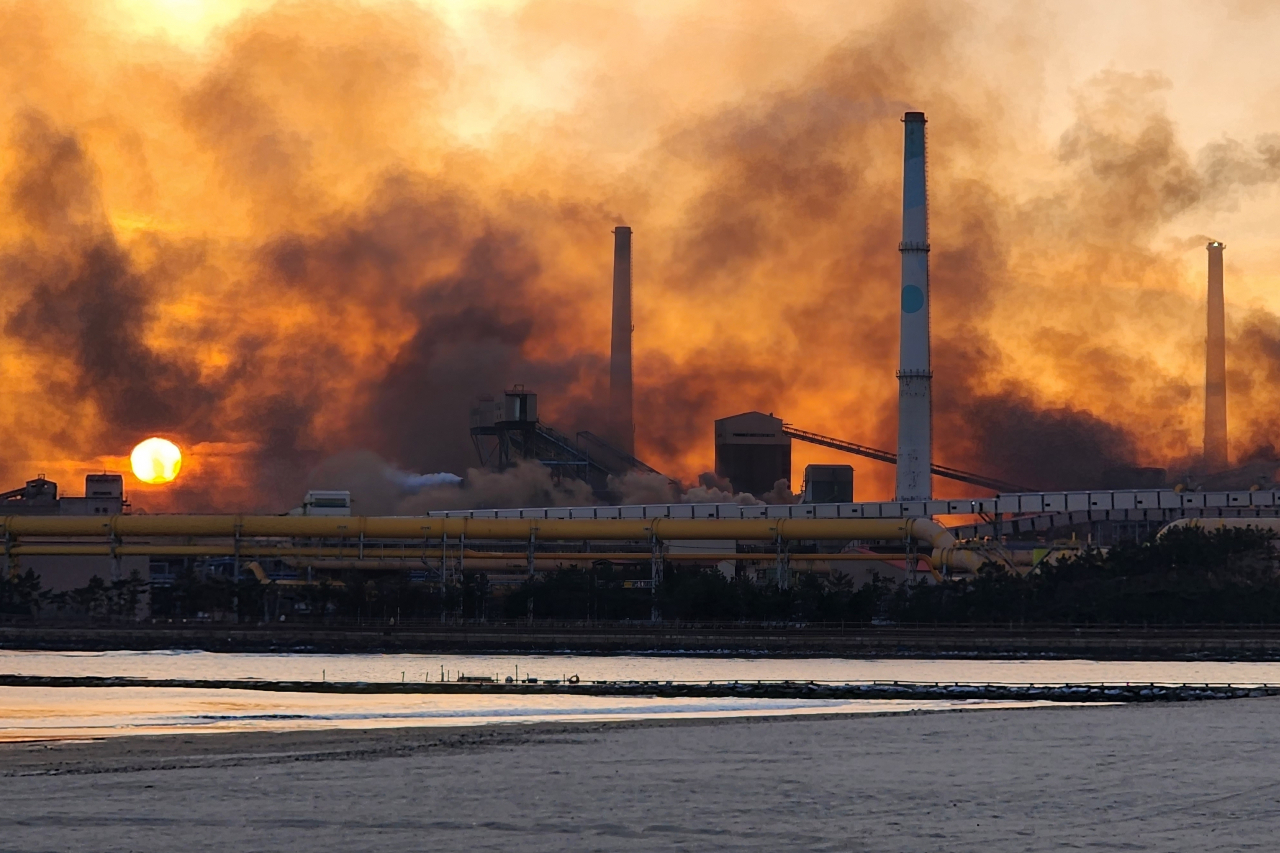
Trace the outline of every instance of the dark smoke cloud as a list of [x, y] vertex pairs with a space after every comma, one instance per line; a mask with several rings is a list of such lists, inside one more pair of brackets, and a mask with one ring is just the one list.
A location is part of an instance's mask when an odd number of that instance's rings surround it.
[[[28, 101], [8, 148], [3, 268], [12, 291], [4, 321], [13, 378], [35, 371], [51, 404], [5, 423], [21, 459], [97, 460], [154, 431], [238, 449], [155, 502], [171, 508], [289, 508], [313, 469], [341, 482], [326, 461], [343, 448], [368, 448], [354, 469], [416, 471], [464, 471], [477, 463], [467, 430], [471, 400], [521, 382], [538, 393], [544, 418], [567, 433], [600, 427], [607, 388], [609, 230], [621, 217], [637, 227], [636, 348], [639, 455], [669, 476], [687, 478], [710, 465], [713, 419], [748, 410], [773, 411], [802, 427], [893, 448], [903, 109], [929, 112], [938, 460], [1036, 486], [1093, 485], [1103, 468], [1181, 459], [1195, 440], [1197, 369], [1171, 359], [1200, 345], [1203, 307], [1178, 293], [1185, 271], [1153, 246], [1172, 227], [1277, 180], [1276, 139], [1216, 142], [1192, 157], [1167, 112], [1160, 75], [1108, 72], [1080, 89], [1074, 122], [1050, 150], [1006, 132], [1034, 118], [1034, 96], [1009, 95], [970, 46], [996, 36], [976, 8], [901, 2], [788, 75], [635, 120], [643, 135], [602, 119], [660, 104], [650, 88], [684, 67], [609, 72], [579, 105], [553, 116], [515, 117], [483, 145], [459, 142], [434, 117], [477, 90], [445, 27], [415, 4], [310, 3], [277, 5], [244, 17], [210, 41], [210, 59], [81, 71], [56, 34], [74, 46], [90, 32], [70, 5], [11, 5], [15, 31], [46, 34], [0, 62], [0, 71]], [[1233, 333], [1232, 362], [1233, 426], [1258, 447], [1273, 439], [1274, 317], [1260, 314]], [[461, 490], [417, 497], [411, 503], [579, 500], [533, 467], [504, 479], [476, 473]], [[560, 9], [539, 5], [514, 23], [576, 50], [609, 52]], [[1030, 15], [1000, 31], [1023, 57], [1048, 39]], [[85, 87], [113, 106], [105, 118], [67, 107], [64, 95]], [[786, 11], [752, 11], [741, 25], [763, 36], [785, 24]], [[858, 480], [867, 498], [889, 491], [884, 470]], [[593, 9], [612, 33], [630, 10]], [[367, 506], [400, 508], [402, 496], [373, 491]], [[1024, 187], [1006, 165], [1044, 166]], [[723, 484], [701, 483], [682, 494], [729, 495]], [[154, 208], [158, 224], [112, 225]], [[617, 171], [602, 151], [636, 150]], [[1038, 60], [1021, 65], [1033, 92]], [[130, 172], [117, 183], [99, 162]], [[690, 48], [671, 34], [674, 58]]]
[[456, 509], [490, 509], [522, 507], [587, 506], [595, 504], [591, 488], [584, 482], [569, 478], [557, 479], [549, 468], [534, 462], [520, 462], [515, 467], [501, 472], [469, 468], [459, 485], [440, 485], [422, 489], [418, 494], [403, 499], [396, 507], [399, 514], [419, 514], [437, 510]]
[[307, 477], [308, 488], [318, 490], [343, 490], [351, 493], [353, 512], [362, 515], [384, 515], [407, 514], [404, 505], [425, 492], [448, 494], [460, 491], [459, 478], [447, 472], [438, 472], [426, 475], [403, 471], [369, 450], [347, 450], [326, 458], [310, 471]]
[[100, 413], [99, 434], [140, 435], [154, 430], [178, 429], [208, 413], [215, 394], [203, 385], [195, 363], [155, 352], [144, 340], [144, 333], [154, 317], [151, 282], [137, 270], [128, 252], [117, 243], [102, 211], [96, 175], [75, 136], [57, 131], [44, 116], [29, 111], [15, 132], [12, 148], [20, 157], [7, 188], [11, 209], [23, 216], [32, 229], [33, 241], [22, 254], [11, 254], [3, 260], [8, 282], [22, 297], [4, 325], [5, 334], [72, 364], [72, 382], [60, 390], [94, 400]]
[[[521, 462], [502, 472], [469, 468], [461, 479], [447, 473], [422, 475], [404, 472], [369, 450], [350, 450], [333, 455], [316, 466], [308, 476], [308, 488], [345, 490], [351, 492], [354, 512], [369, 515], [407, 515], [442, 510], [489, 509], [524, 507], [593, 506], [603, 502], [583, 481], [557, 478], [551, 469], [535, 462]], [[751, 495], [734, 493], [728, 483], [710, 472], [701, 475], [697, 484], [689, 488], [660, 474], [631, 472], [621, 477], [609, 477], [608, 488], [624, 504], [707, 503], [734, 503], [753, 506], [762, 502]], [[791, 503], [794, 499], [783, 480], [763, 502]]]
[[974, 456], [992, 476], [1020, 485], [1046, 490], [1059, 489], [1074, 490], [1104, 486], [1104, 471], [1133, 465], [1138, 456], [1132, 437], [1122, 428], [1086, 412], [1070, 408], [1041, 409], [1029, 397], [1011, 389], [1000, 397], [976, 397], [964, 413], [975, 441]]
[[1237, 330], [1228, 336], [1228, 398], [1229, 416], [1235, 407], [1250, 405], [1253, 416], [1248, 432], [1231, 436], [1233, 448], [1244, 459], [1255, 457], [1268, 458], [1278, 440], [1274, 425], [1280, 422], [1280, 400], [1273, 391], [1280, 385], [1280, 318], [1268, 312], [1254, 311], [1245, 317]]
[[1197, 154], [1197, 165], [1214, 200], [1237, 201], [1236, 196], [1242, 190], [1262, 185], [1273, 184], [1280, 180], [1280, 134], [1262, 134], [1250, 145], [1228, 137], [1207, 145]]

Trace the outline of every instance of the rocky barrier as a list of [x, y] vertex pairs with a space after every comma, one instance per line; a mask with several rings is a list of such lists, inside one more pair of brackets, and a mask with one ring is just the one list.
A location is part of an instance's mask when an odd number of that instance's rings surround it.
[[1280, 685], [1194, 684], [982, 684], [899, 682], [834, 683], [777, 681], [727, 682], [620, 681], [456, 682], [375, 682], [273, 681], [250, 679], [154, 679], [82, 676], [32, 676], [0, 673], [0, 687], [44, 687], [233, 689], [276, 692], [354, 694], [580, 695], [679, 698], [754, 698], [836, 700], [927, 700], [950, 699], [1116, 703], [1216, 700], [1280, 695]]

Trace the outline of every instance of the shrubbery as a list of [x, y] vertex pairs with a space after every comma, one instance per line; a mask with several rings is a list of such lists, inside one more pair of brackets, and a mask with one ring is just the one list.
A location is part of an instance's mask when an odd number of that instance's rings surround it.
[[[800, 575], [790, 588], [726, 578], [719, 570], [667, 566], [656, 596], [645, 585], [647, 568], [613, 566], [607, 563], [539, 575], [506, 592], [494, 591], [483, 573], [468, 572], [448, 586], [411, 582], [407, 573], [344, 573], [340, 578], [309, 585], [260, 582], [249, 573], [237, 581], [224, 575], [183, 570], [168, 584], [150, 589], [150, 616], [159, 619], [214, 619], [248, 623], [303, 620], [426, 621], [444, 618], [593, 621], [648, 620], [655, 605], [664, 619], [687, 622], [827, 622], [982, 623], [986, 622], [1176, 624], [1213, 623], [1280, 623], [1280, 568], [1269, 533], [1250, 529], [1228, 529], [1209, 533], [1193, 527], [1172, 529], [1160, 539], [1086, 552], [1022, 576], [990, 565], [974, 579], [943, 584], [900, 584], [878, 577], [858, 588], [842, 576]], [[30, 571], [0, 579], [0, 614], [128, 620], [142, 616], [148, 586], [136, 575], [109, 584], [96, 577], [83, 589], [54, 593], [41, 590], [38, 576]]]
[[54, 592], [42, 589], [39, 576], [29, 569], [23, 573], [6, 577], [0, 580], [0, 613], [13, 616], [38, 616], [42, 614], [74, 615], [103, 619], [133, 619], [141, 615], [147, 592], [147, 585], [136, 571], [127, 578], [108, 583], [95, 575], [85, 587], [67, 591]]
[[906, 621], [972, 622], [1139, 623], [1241, 623], [1280, 622], [1280, 578], [1270, 532], [1253, 529], [1225, 529], [1208, 533], [1194, 526], [1170, 529], [1164, 537], [1139, 544], [1121, 544], [1104, 553], [1094, 549], [1022, 577], [991, 566], [975, 580], [945, 585], [897, 589], [887, 605], [894, 618]]

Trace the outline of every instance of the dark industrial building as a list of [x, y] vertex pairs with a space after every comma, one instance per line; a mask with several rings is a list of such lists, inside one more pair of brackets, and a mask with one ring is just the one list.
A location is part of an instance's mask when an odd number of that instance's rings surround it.
[[[123, 478], [120, 474], [103, 474], [86, 475], [84, 497], [59, 496], [57, 484], [41, 475], [21, 487], [0, 494], [0, 515], [18, 515], [109, 516], [123, 513], [128, 505], [124, 498]], [[8, 569], [22, 571], [30, 568], [39, 575], [43, 588], [52, 591], [62, 591], [84, 587], [94, 575], [106, 581], [127, 577], [135, 570], [144, 581], [148, 578], [149, 558], [134, 556], [113, 558], [106, 556], [34, 556], [26, 555], [11, 561]]]
[[803, 503], [849, 503], [854, 501], [854, 469], [848, 465], [834, 465], [812, 464], [805, 467]]
[[549, 468], [556, 477], [578, 479], [590, 484], [599, 500], [615, 501], [619, 497], [611, 491], [610, 478], [623, 476], [632, 471], [647, 474], [659, 474], [652, 467], [590, 431], [579, 431], [572, 437], [539, 420], [537, 394], [517, 384], [499, 400], [487, 395], [480, 398], [471, 409], [471, 438], [482, 467], [504, 471], [521, 460], [535, 461]]
[[120, 474], [87, 474], [85, 484], [85, 495], [81, 497], [59, 497], [58, 484], [40, 475], [20, 488], [0, 493], [0, 515], [114, 515], [123, 513], [126, 503], [124, 499], [123, 478]]
[[779, 480], [785, 480], [789, 485], [791, 478], [791, 439], [783, 432], [784, 424], [782, 420], [771, 415], [753, 411], [715, 420], [715, 471], [718, 476], [728, 479], [735, 490], [759, 496], [770, 492]]

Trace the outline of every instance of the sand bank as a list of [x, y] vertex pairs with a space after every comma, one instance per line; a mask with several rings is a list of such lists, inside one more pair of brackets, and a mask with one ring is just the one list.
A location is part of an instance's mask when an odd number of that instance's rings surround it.
[[1020, 851], [1082, 847], [1174, 851], [1271, 849], [1280, 824], [1280, 785], [1277, 781], [1280, 699], [1223, 702], [925, 714], [898, 716], [532, 726], [458, 730], [427, 729], [123, 738], [91, 744], [0, 745], [0, 850], [335, 850], [725, 850]]

